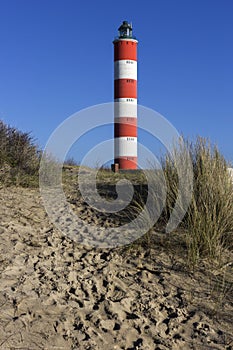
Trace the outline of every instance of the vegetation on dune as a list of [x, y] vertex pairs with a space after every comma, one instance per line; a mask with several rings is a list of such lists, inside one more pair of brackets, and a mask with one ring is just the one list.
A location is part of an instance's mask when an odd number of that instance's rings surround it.
[[13, 127], [7, 125], [0, 121], [0, 183], [7, 185], [18, 185], [27, 187], [30, 186], [38, 186], [38, 175], [39, 165], [41, 153], [38, 148], [34, 143], [34, 141], [30, 133], [25, 133], [20, 131]]

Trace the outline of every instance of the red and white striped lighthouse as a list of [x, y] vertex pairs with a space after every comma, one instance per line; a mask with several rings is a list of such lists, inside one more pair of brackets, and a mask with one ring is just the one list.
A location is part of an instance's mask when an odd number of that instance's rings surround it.
[[137, 45], [138, 41], [132, 36], [132, 25], [125, 21], [123, 23], [118, 30], [119, 31], [118, 36], [113, 42], [114, 46], [114, 122], [114, 161], [115, 169], [119, 168], [123, 170], [132, 169], [137, 169]]

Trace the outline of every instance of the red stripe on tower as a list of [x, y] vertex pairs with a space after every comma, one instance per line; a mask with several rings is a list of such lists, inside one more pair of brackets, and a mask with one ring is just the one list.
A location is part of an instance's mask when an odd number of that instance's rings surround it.
[[117, 164], [121, 170], [137, 169], [137, 45], [138, 41], [132, 36], [132, 25], [125, 21], [123, 23], [118, 29], [119, 33], [118, 37], [113, 41], [114, 47], [114, 108], [114, 156], [115, 170]]

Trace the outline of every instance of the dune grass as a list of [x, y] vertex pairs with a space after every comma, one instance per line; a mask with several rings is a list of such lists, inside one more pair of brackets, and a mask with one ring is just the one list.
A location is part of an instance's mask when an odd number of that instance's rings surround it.
[[213, 259], [221, 260], [221, 253], [224, 248], [232, 249], [233, 223], [233, 188], [227, 167], [227, 163], [218, 150], [216, 146], [211, 146], [210, 142], [204, 139], [198, 138], [196, 144], [190, 146], [190, 151], [192, 158], [194, 177], [194, 187], [192, 199], [184, 224], [187, 229], [188, 241], [188, 257], [191, 263], [195, 264], [201, 256]]
[[[215, 145], [212, 145], [210, 141], [204, 138], [199, 137], [193, 142], [186, 141], [185, 144], [191, 158], [193, 170], [193, 189], [191, 202], [188, 208], [187, 213], [178, 227], [186, 232], [187, 248], [187, 254], [189, 265], [196, 265], [200, 259], [216, 259], [220, 262], [222, 250], [226, 248], [232, 250], [233, 246], [232, 242], [233, 234], [233, 185], [228, 169], [228, 164]], [[162, 222], [165, 226], [172, 212], [176, 200], [179, 185], [177, 172], [172, 159], [168, 154], [162, 160], [163, 172], [166, 180], [167, 188], [167, 192], [166, 205], [163, 212]]]

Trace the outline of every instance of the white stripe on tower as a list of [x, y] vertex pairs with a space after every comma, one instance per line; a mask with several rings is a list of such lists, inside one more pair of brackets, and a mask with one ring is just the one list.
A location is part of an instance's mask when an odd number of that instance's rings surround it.
[[119, 60], [114, 62], [114, 79], [130, 79], [137, 80], [137, 61], [131, 60]]
[[115, 164], [119, 164], [119, 169], [137, 169], [137, 45], [138, 41], [132, 36], [132, 26], [125, 20], [118, 30], [119, 30], [119, 36], [114, 41], [114, 99], [115, 103], [114, 114], [114, 133], [115, 143], [114, 152]]
[[132, 117], [137, 118], [137, 104], [124, 102], [116, 102], [115, 100], [114, 107], [114, 116], [115, 118], [128, 117]]
[[117, 142], [119, 141], [116, 139], [115, 140], [115, 154], [117, 158], [120, 157], [135, 157], [135, 151], [137, 154], [137, 138], [135, 137], [122, 137], [120, 138], [121, 142]]

